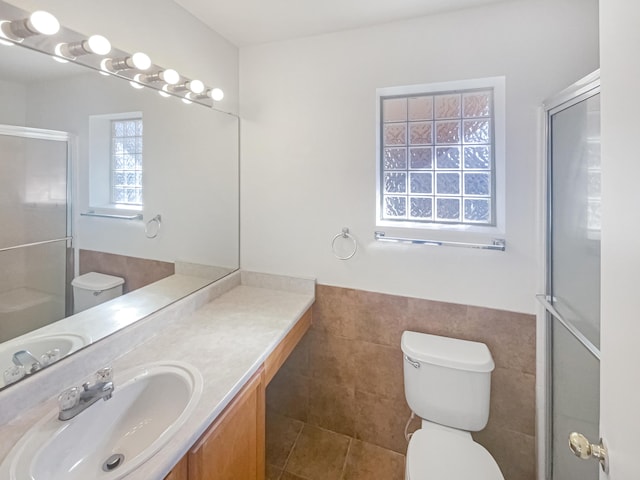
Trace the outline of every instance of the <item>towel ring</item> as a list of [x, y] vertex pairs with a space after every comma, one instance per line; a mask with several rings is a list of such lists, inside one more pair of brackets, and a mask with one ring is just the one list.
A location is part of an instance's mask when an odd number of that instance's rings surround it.
[[[343, 226], [342, 232], [334, 236], [331, 245], [334, 256], [340, 260], [347, 260], [351, 258], [356, 254], [358, 247], [356, 239], [349, 233], [349, 228]], [[336, 241], [340, 238], [350, 239], [353, 243], [353, 250], [350, 254], [343, 256], [339, 255], [336, 251]]]
[[[147, 238], [151, 239], [156, 238], [160, 231], [162, 221], [161, 216], [159, 213], [145, 224], [145, 234]], [[150, 228], [154, 223], [156, 225], [155, 232], [152, 231], [155, 229]], [[153, 232], [150, 235], [150, 231]]]

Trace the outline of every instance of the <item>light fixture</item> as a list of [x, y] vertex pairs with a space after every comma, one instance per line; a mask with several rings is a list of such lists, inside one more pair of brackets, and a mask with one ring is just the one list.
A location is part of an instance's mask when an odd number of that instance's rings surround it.
[[[136, 89], [142, 89], [145, 87], [139, 83], [136, 82], [138, 81], [131, 81], [129, 82], [132, 87]], [[135, 79], [138, 80], [138, 75], [136, 75]]]
[[168, 85], [164, 85], [161, 90], [158, 91], [159, 95], [160, 95], [163, 97], [167, 98], [171, 96], [168, 92]]
[[55, 16], [45, 11], [39, 10], [32, 13], [28, 18], [24, 19], [2, 22], [0, 26], [3, 36], [20, 43], [25, 38], [36, 35], [55, 35], [60, 29], [60, 24]]
[[153, 74], [145, 74], [140, 77], [141, 81], [149, 83], [158, 82], [164, 82], [169, 85], [173, 85], [177, 84], [180, 80], [180, 76], [176, 70], [170, 69], [165, 69], [157, 72]]
[[141, 52], [137, 52], [130, 56], [117, 59], [104, 59], [101, 64], [101, 68], [111, 72], [133, 69], [144, 71], [150, 68], [152, 64], [149, 56]]
[[60, 56], [72, 59], [84, 55], [88, 54], [107, 55], [111, 50], [111, 45], [108, 39], [100, 35], [91, 35], [88, 39], [71, 43], [61, 43], [55, 46], [55, 53]]
[[192, 101], [185, 97], [186, 98], [182, 98], [182, 102], [186, 103], [185, 104], [189, 105], [193, 103]]
[[171, 91], [176, 92], [189, 91], [195, 94], [201, 94], [205, 90], [205, 86], [203, 82], [199, 80], [190, 80], [182, 84], [176, 85], [171, 87]]

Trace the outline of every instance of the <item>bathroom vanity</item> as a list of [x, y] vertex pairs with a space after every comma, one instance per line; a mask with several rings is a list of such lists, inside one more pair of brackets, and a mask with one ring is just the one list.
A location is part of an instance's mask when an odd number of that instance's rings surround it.
[[266, 387], [311, 325], [312, 316], [309, 308], [266, 359], [262, 366], [245, 385], [191, 449], [179, 462], [164, 480], [197, 480], [214, 479], [218, 480], [253, 479], [265, 479], [265, 391]]
[[[105, 366], [105, 358], [112, 367], [116, 386], [111, 403], [118, 395], [118, 374], [156, 362], [183, 362], [195, 368], [202, 377], [202, 391], [195, 407], [162, 448], [124, 478], [131, 479], [168, 479], [172, 480], [197, 479], [263, 479], [265, 471], [265, 388], [310, 326], [315, 284], [314, 280], [303, 280], [245, 272], [236, 272], [138, 323], [81, 351], [53, 366], [45, 373], [3, 392], [2, 405], [15, 409], [15, 418], [0, 427], [0, 458], [5, 462], [15, 444], [57, 406], [56, 397], [65, 388], [81, 384], [95, 367]], [[27, 399], [37, 380], [50, 393], [44, 403], [19, 407], [17, 402]], [[116, 469], [111, 473], [96, 472], [104, 480], [118, 477]], [[92, 416], [92, 406], [78, 416]]]

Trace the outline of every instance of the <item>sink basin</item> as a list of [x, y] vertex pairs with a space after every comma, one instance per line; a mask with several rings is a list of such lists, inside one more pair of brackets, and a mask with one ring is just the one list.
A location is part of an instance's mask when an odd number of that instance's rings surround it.
[[38, 361], [44, 355], [55, 350], [59, 350], [58, 359], [65, 357], [69, 353], [75, 352], [89, 343], [89, 339], [84, 336], [73, 333], [61, 333], [41, 336], [28, 336], [22, 337], [3, 343], [0, 347], [0, 387], [6, 385], [2, 378], [2, 372], [14, 365], [12, 360], [13, 354], [21, 350], [28, 350]]
[[198, 370], [187, 364], [179, 362], [164, 362], [145, 365], [122, 373], [114, 372], [115, 390], [111, 399], [106, 401], [99, 401], [72, 419], [64, 422], [57, 419], [58, 409], [54, 409], [28, 431], [18, 442], [0, 466], [0, 478], [13, 480], [90, 479], [119, 479], [132, 472], [162, 448], [190, 416], [198, 402], [202, 392], [202, 377]]

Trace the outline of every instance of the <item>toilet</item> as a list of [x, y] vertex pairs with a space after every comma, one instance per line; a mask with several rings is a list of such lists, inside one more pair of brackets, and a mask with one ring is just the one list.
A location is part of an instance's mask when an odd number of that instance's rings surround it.
[[491, 374], [495, 365], [488, 348], [485, 344], [414, 332], [404, 331], [400, 342], [403, 355], [405, 396], [411, 410], [422, 419], [422, 425], [411, 437], [407, 451], [405, 480], [505, 480], [497, 464], [489, 452], [472, 438], [471, 432], [481, 430], [486, 426], [489, 415]]
[[72, 282], [74, 307], [72, 312], [77, 313], [122, 295], [124, 280], [123, 278], [95, 272], [90, 272], [74, 278]]

